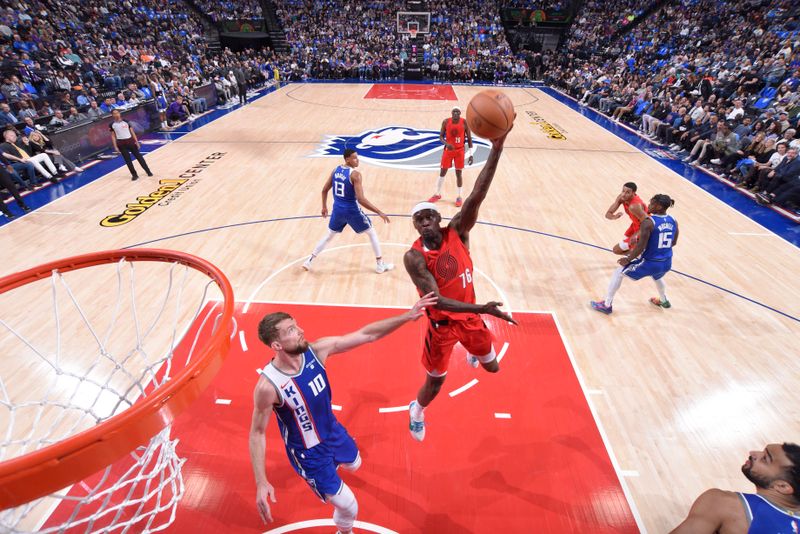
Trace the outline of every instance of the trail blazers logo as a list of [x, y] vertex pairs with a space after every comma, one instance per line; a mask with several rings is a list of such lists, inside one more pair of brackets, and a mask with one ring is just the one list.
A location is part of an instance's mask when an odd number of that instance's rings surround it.
[[[439, 170], [444, 145], [439, 141], [439, 130], [422, 130], [401, 126], [388, 126], [383, 128], [368, 130], [356, 135], [327, 135], [321, 145], [311, 157], [342, 157], [346, 148], [357, 150], [360, 160], [376, 165], [402, 169], [426, 171]], [[486, 162], [491, 146], [490, 142], [472, 135], [474, 160], [472, 167], [481, 166]]]

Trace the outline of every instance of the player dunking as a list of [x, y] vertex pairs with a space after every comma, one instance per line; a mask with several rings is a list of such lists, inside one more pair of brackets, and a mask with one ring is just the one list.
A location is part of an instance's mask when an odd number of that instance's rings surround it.
[[306, 481], [318, 497], [334, 506], [333, 520], [340, 534], [351, 534], [358, 507], [355, 495], [336, 473], [339, 467], [353, 472], [361, 466], [361, 457], [353, 439], [336, 419], [332, 411], [330, 386], [325, 367], [327, 359], [331, 356], [377, 340], [389, 334], [404, 324], [422, 317], [424, 308], [436, 304], [436, 297], [432, 293], [424, 296], [408, 312], [363, 326], [360, 330], [341, 336], [322, 338], [309, 345], [304, 336], [304, 332], [290, 315], [280, 312], [268, 314], [260, 321], [258, 329], [259, 339], [276, 353], [274, 357], [261, 371], [254, 393], [254, 408], [249, 437], [249, 449], [257, 487], [256, 505], [263, 522], [273, 521], [268, 499], [275, 503], [275, 490], [268, 480], [265, 469], [266, 438], [265, 430], [274, 410], [291, 465]]
[[671, 270], [673, 252], [672, 249], [677, 243], [679, 232], [677, 222], [665, 212], [674, 205], [674, 200], [667, 195], [657, 194], [651, 200], [649, 206], [650, 216], [641, 223], [639, 240], [634, 249], [617, 261], [622, 266], [616, 270], [610, 283], [605, 301], [592, 301], [590, 306], [597, 311], [611, 315], [613, 299], [622, 282], [623, 275], [637, 281], [648, 276], [653, 277], [660, 296], [649, 299], [651, 303], [662, 308], [670, 308], [671, 305], [666, 296], [666, 287], [662, 277]]
[[393, 269], [395, 265], [383, 262], [379, 240], [370, 220], [361, 209], [360, 205], [376, 213], [384, 222], [389, 223], [389, 218], [366, 198], [363, 191], [362, 176], [356, 169], [359, 165], [358, 154], [354, 149], [346, 149], [343, 154], [345, 165], [337, 166], [326, 181], [322, 191], [322, 206], [321, 213], [324, 218], [328, 216], [327, 200], [328, 192], [333, 189], [334, 204], [328, 227], [329, 231], [319, 242], [308, 259], [302, 265], [303, 269], [309, 272], [313, 260], [321, 253], [334, 237], [348, 225], [358, 234], [366, 232], [369, 238], [376, 257], [376, 272], [380, 274]]
[[427, 372], [426, 380], [409, 407], [410, 419], [409, 428], [414, 439], [422, 441], [425, 435], [424, 410], [437, 395], [445, 379], [452, 350], [457, 341], [467, 349], [467, 359], [474, 368], [480, 363], [488, 372], [498, 372], [499, 366], [492, 343], [492, 336], [479, 314], [486, 313], [516, 324], [512, 318], [500, 310], [501, 302], [490, 302], [480, 305], [476, 304], [473, 282], [473, 266], [469, 251], [469, 233], [477, 221], [479, 208], [486, 196], [494, 176], [505, 138], [494, 139], [488, 159], [463, 207], [445, 228], [440, 226], [441, 216], [433, 203], [421, 202], [412, 209], [413, 224], [421, 236], [404, 255], [404, 265], [421, 296], [433, 292], [439, 297], [435, 306], [426, 309], [429, 322], [421, 361]]
[[442, 157], [440, 175], [437, 181], [437, 192], [427, 201], [434, 203], [441, 199], [442, 188], [447, 171], [451, 166], [455, 167], [458, 191], [455, 205], [460, 208], [462, 204], [462, 189], [463, 185], [462, 170], [464, 166], [465, 152], [465, 139], [469, 147], [470, 151], [467, 164], [472, 165], [473, 161], [472, 149], [473, 145], [470, 131], [465, 119], [461, 119], [461, 111], [459, 107], [453, 107], [451, 118], [443, 120], [440, 132], [440, 140], [445, 146]]
[[621, 205], [625, 212], [630, 218], [632, 223], [625, 233], [624, 238], [620, 243], [614, 245], [613, 250], [614, 254], [626, 254], [631, 248], [635, 246], [638, 239], [638, 233], [641, 223], [647, 216], [647, 207], [643, 200], [636, 194], [637, 188], [636, 184], [632, 182], [624, 183], [622, 190], [604, 216], [612, 221], [620, 218], [622, 214], [616, 211]]

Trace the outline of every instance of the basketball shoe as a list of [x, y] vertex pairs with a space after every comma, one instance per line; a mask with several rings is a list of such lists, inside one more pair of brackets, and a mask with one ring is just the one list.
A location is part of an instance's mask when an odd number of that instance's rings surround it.
[[478, 358], [467, 352], [466, 356], [466, 360], [469, 365], [473, 368], [478, 368], [480, 362], [479, 362]]
[[440, 194], [436, 194], [434, 195], [428, 199], [428, 202], [434, 203], [438, 201], [442, 198]]
[[310, 271], [311, 269], [311, 265], [313, 257], [314, 256], [310, 256], [302, 265], [302, 268], [306, 271]]
[[606, 306], [603, 300], [600, 301], [591, 301], [591, 307], [595, 310], [608, 315], [612, 313], [612, 305]]
[[[419, 406], [418, 402], [414, 400], [408, 406], [408, 429], [411, 433], [411, 437], [418, 441], [425, 439], [425, 414]], [[419, 419], [415, 419], [412, 414], [415, 410], [419, 410]]]
[[654, 297], [649, 299], [649, 302], [654, 305], [659, 307], [666, 308], [666, 309], [671, 308], [671, 303], [667, 300], [661, 301], [659, 297]]
[[455, 202], [455, 206], [457, 207], [461, 207], [462, 205], [462, 198], [458, 196]]
[[394, 264], [390, 263], [385, 263], [381, 261], [376, 264], [376, 273], [381, 274], [391, 270], [395, 268]]

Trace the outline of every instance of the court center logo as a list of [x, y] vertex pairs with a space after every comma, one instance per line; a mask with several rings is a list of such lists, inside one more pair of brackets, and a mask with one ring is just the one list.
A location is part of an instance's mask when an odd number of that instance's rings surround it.
[[[402, 126], [389, 126], [370, 130], [353, 135], [327, 135], [312, 157], [342, 157], [346, 149], [357, 150], [360, 160], [372, 164], [387, 167], [410, 170], [430, 171], [439, 169], [444, 146], [439, 139], [439, 130], [424, 130]], [[473, 167], [480, 166], [486, 162], [491, 146], [490, 142], [473, 135]]]

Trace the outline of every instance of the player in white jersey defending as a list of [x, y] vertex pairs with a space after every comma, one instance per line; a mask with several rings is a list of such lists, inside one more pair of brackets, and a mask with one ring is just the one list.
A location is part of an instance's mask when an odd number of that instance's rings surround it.
[[338, 475], [337, 467], [353, 471], [360, 467], [361, 459], [356, 443], [333, 415], [331, 401], [331, 390], [325, 368], [328, 357], [380, 339], [406, 323], [422, 316], [425, 308], [436, 305], [437, 297], [432, 293], [427, 293], [408, 312], [366, 325], [357, 331], [341, 336], [323, 338], [309, 344], [304, 337], [304, 332], [290, 315], [280, 312], [267, 314], [259, 324], [259, 339], [275, 352], [275, 357], [263, 368], [254, 393], [254, 407], [249, 438], [250, 455], [257, 486], [256, 504], [263, 522], [272, 522], [272, 516], [268, 499], [275, 503], [275, 490], [268, 480], [265, 470], [266, 439], [265, 430], [274, 410], [291, 465], [321, 499], [334, 506], [333, 520], [340, 534], [351, 534], [358, 507], [354, 494]]

